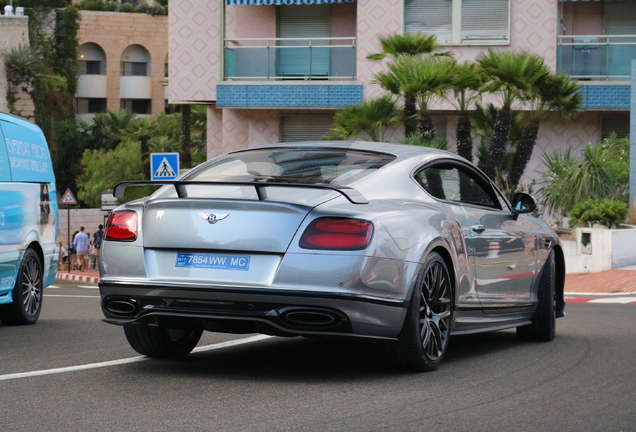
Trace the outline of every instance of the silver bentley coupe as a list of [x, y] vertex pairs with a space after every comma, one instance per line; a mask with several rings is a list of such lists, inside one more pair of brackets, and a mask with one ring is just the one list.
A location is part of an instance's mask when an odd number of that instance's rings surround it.
[[[231, 152], [206, 162], [174, 180], [159, 182], [163, 185], [150, 196], [121, 205], [109, 215], [101, 253], [99, 286], [105, 322], [122, 326], [128, 342], [137, 352], [151, 357], [172, 358], [188, 355], [198, 343], [203, 331], [315, 337], [360, 338], [385, 341], [390, 357], [405, 371], [429, 371], [435, 369], [446, 352], [451, 335], [515, 328], [521, 340], [551, 341], [555, 335], [555, 319], [564, 316], [564, 256], [558, 237], [547, 224], [529, 215], [537, 208], [532, 195], [517, 193], [511, 203], [479, 169], [455, 154], [423, 147], [353, 141], [310, 142], [277, 144]], [[125, 187], [149, 182], [121, 182], [115, 187], [114, 196], [122, 196]]]

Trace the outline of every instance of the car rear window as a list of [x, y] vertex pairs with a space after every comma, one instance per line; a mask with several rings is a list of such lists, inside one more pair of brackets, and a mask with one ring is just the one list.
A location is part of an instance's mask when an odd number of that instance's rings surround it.
[[346, 186], [366, 176], [394, 160], [395, 156], [382, 153], [343, 149], [305, 148], [287, 148], [257, 149], [233, 153], [216, 160], [212, 163], [194, 171], [189, 175], [185, 176], [183, 180], [216, 180], [228, 177], [239, 177], [249, 181], [266, 178], [278, 181], [336, 184]]

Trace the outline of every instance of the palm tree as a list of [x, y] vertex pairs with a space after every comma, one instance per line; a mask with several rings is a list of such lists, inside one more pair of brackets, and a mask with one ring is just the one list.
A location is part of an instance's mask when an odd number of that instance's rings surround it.
[[338, 139], [350, 139], [360, 135], [365, 136], [372, 141], [384, 141], [384, 135], [387, 129], [395, 126], [401, 122], [400, 111], [394, 98], [390, 96], [385, 96], [372, 100], [363, 102], [358, 105], [353, 105], [338, 111], [334, 117], [334, 121], [339, 127], [332, 130], [332, 135], [327, 138]]
[[512, 104], [517, 100], [522, 101], [526, 98], [526, 94], [539, 79], [550, 73], [542, 58], [535, 54], [525, 50], [519, 51], [495, 51], [490, 49], [485, 53], [481, 53], [476, 57], [476, 61], [483, 70], [487, 80], [483, 90], [497, 94], [501, 97], [503, 103], [498, 112], [491, 143], [490, 157], [485, 167], [485, 172], [491, 179], [495, 179], [505, 156], [512, 118]]
[[150, 150], [149, 141], [156, 133], [156, 126], [154, 122], [146, 118], [136, 118], [131, 121], [129, 125], [122, 133], [122, 140], [134, 140], [140, 142], [140, 150], [142, 159], [143, 173], [143, 180], [150, 180]]
[[397, 59], [388, 65], [388, 72], [376, 74], [375, 81], [385, 89], [394, 94], [414, 95], [419, 106], [419, 117], [417, 127], [417, 133], [426, 139], [435, 139], [435, 128], [428, 110], [428, 106], [434, 99], [442, 96], [450, 87], [456, 63], [453, 59], [434, 57], [421, 58], [415, 57], [403, 57]]
[[[436, 36], [419, 32], [417, 33], [395, 34], [379, 37], [381, 48], [380, 52], [367, 56], [367, 60], [380, 61], [388, 57], [392, 58], [395, 60], [405, 57], [421, 57], [430, 55], [439, 56], [452, 56], [451, 52], [435, 52], [442, 47], [437, 41]], [[416, 132], [416, 126], [414, 120], [417, 111], [416, 106], [416, 95], [409, 93], [392, 93], [403, 97], [404, 101], [404, 105], [403, 109], [405, 122], [405, 136], [408, 136]]]
[[456, 132], [457, 148], [457, 154], [472, 162], [473, 158], [473, 148], [472, 129], [470, 111], [474, 104], [481, 95], [480, 91], [484, 83], [484, 76], [481, 71], [475, 63], [464, 62], [456, 66], [451, 85], [451, 89], [454, 97], [451, 101], [459, 113]]
[[546, 117], [550, 111], [555, 111], [562, 116], [569, 117], [581, 110], [582, 97], [578, 91], [581, 86], [572, 81], [566, 74], [549, 74], [538, 80], [528, 93], [531, 98], [529, 102], [533, 109], [531, 120], [524, 130], [521, 139], [517, 145], [509, 174], [507, 180], [509, 190], [514, 191], [517, 187], [520, 179], [524, 172], [532, 154], [538, 134], [540, 121]]

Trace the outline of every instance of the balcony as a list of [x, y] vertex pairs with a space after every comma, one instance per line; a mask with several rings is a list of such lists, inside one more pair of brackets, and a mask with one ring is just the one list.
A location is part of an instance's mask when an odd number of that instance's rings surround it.
[[356, 70], [356, 37], [326, 37], [309, 39], [295, 38], [266, 38], [254, 39], [238, 38], [226, 39], [224, 45], [224, 81], [243, 81], [250, 80], [255, 81], [308, 80], [355, 80]]
[[107, 94], [108, 90], [107, 85], [107, 75], [85, 74], [78, 76], [78, 88], [76, 97], [81, 98], [107, 98]]
[[152, 99], [152, 77], [148, 76], [120, 76], [120, 99]]
[[557, 69], [561, 72], [566, 72], [574, 79], [584, 81], [629, 81], [631, 77], [631, 65], [632, 59], [636, 59], [636, 35], [559, 35], [557, 42]]
[[224, 56], [223, 81], [217, 85], [217, 107], [226, 108], [322, 108], [337, 109], [362, 102], [362, 84], [356, 80], [356, 37], [317, 37], [313, 38], [263, 38], [257, 39], [235, 38], [225, 40]]

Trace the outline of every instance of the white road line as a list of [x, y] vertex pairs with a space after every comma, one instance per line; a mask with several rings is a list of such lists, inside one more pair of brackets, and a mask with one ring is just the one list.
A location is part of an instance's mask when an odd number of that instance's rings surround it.
[[99, 300], [100, 296], [92, 295], [71, 295], [53, 294], [44, 294], [44, 297], [55, 297], [74, 298], [95, 298]]
[[614, 298], [608, 298], [594, 299], [589, 301], [588, 303], [620, 303], [625, 304], [634, 303], [636, 302], [636, 298], [634, 297], [616, 297]]
[[[136, 356], [138, 357], [94, 363], [51, 369], [18, 373], [0, 375], [0, 381], [56, 374], [101, 368], [121, 365], [151, 360], [151, 358], [144, 356]], [[228, 341], [221, 343], [194, 348], [193, 352], [201, 352], [215, 350], [260, 341], [272, 337], [267, 335], [259, 335], [241, 339]]]
[[50, 285], [46, 287], [47, 289], [50, 288], [58, 289], [61, 288], [60, 286]]
[[87, 289], [99, 289], [97, 285], [89, 285], [91, 286], [85, 285], [79, 285], [76, 287]]

